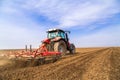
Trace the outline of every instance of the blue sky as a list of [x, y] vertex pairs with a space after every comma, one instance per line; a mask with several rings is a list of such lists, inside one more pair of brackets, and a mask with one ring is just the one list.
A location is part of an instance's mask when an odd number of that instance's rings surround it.
[[33, 45], [34, 48], [38, 47], [41, 42], [45, 37], [46, 39], [46, 30], [50, 28], [60, 28], [66, 30], [70, 30], [72, 34], [69, 34], [70, 38], [70, 41], [74, 43], [77, 47], [99, 47], [116, 46], [120, 46], [120, 1], [118, 0], [0, 0], [0, 49], [20, 48], [24, 48], [24, 45]]

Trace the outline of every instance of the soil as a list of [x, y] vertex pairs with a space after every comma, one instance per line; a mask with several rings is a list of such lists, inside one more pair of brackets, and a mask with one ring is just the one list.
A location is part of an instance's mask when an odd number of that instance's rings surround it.
[[[12, 61], [8, 61], [8, 59], [0, 59], [0, 63], [4, 63], [5, 63], [4, 65], [2, 64], [0, 67], [0, 80], [120, 80], [120, 48], [118, 47], [114, 47], [112, 48], [98, 48], [90, 49], [92, 48], [77, 49], [77, 54], [67, 55], [63, 57], [57, 61], [53, 63], [54, 62], [48, 62], [44, 64], [40, 65], [36, 65], [32, 66], [30, 65], [28, 66], [25, 60], [17, 62]], [[7, 65], [6, 62], [7, 62], [8, 62]]]

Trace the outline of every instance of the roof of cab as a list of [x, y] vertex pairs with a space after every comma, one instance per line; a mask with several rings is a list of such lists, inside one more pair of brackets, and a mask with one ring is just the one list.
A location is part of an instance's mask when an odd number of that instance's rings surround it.
[[58, 29], [50, 29], [46, 32], [54, 32], [58, 31], [65, 32], [64, 30]]

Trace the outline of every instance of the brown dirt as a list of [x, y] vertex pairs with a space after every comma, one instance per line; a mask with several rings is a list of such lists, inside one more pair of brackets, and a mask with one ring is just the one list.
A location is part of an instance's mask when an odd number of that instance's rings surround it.
[[0, 80], [120, 80], [120, 48], [96, 48], [92, 49], [92, 48], [87, 49], [83, 48], [85, 49], [77, 49], [78, 52], [76, 54], [72, 55], [67, 55], [63, 57], [59, 60], [57, 62], [51, 63], [46, 64], [32, 67], [28, 66], [27, 65], [26, 67], [24, 63], [26, 62], [17, 63], [17, 65], [19, 65], [21, 64], [25, 66], [19, 67], [16, 67], [14, 63], [14, 65], [1, 66], [0, 69]]

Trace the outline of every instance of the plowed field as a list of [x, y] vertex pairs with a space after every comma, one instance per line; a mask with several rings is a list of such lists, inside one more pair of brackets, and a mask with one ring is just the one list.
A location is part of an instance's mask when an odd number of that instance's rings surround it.
[[[90, 49], [87, 48], [83, 49], [77, 49], [77, 53], [73, 55], [67, 55], [63, 57], [59, 60], [53, 63], [49, 63], [42, 65], [31, 67], [30, 66], [24, 67], [16, 67], [14, 66], [10, 67], [11, 64], [10, 63], [0, 66], [0, 80], [120, 80], [120, 48], [102, 48]], [[4, 63], [8, 60], [4, 61], [3, 59], [0, 59], [0, 63]]]

